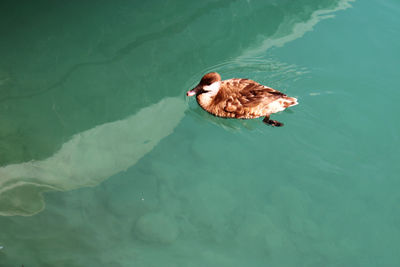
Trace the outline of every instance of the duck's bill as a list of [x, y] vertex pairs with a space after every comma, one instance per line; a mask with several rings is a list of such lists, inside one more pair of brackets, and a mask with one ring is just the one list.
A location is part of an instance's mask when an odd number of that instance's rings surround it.
[[201, 85], [197, 85], [196, 87], [191, 90], [190, 89], [187, 93], [187, 96], [191, 96], [195, 95], [202, 90], [202, 86]]
[[190, 90], [187, 92], [187, 96], [194, 96], [196, 94], [195, 90]]

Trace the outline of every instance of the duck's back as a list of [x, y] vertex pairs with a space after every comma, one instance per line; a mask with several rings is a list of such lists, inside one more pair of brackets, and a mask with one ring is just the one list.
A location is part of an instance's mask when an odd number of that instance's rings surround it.
[[281, 111], [290, 106], [297, 104], [297, 100], [282, 93], [274, 89], [270, 88], [248, 79], [229, 79], [221, 82], [220, 89], [216, 95], [212, 96], [205, 94], [199, 95], [197, 99], [201, 107], [213, 115], [221, 117], [250, 119], [268, 115], [277, 112]]

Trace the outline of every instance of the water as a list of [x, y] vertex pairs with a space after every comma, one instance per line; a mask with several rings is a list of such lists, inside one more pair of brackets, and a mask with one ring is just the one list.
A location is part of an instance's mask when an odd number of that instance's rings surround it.
[[[398, 121], [400, 38], [400, 4], [396, 0], [344, 1], [208, 1], [194, 2], [174, 0], [140, 2], [116, 1], [99, 1], [95, 4], [54, 1], [1, 2], [0, 9], [0, 266], [306, 266], [396, 266], [400, 264], [399, 162], [400, 127]], [[187, 99], [184, 94], [208, 71], [219, 71], [223, 78], [247, 77], [280, 90], [299, 99], [300, 105], [272, 117], [286, 124], [283, 128], [268, 127], [259, 120], [239, 121], [214, 118], [199, 108], [193, 99]]]

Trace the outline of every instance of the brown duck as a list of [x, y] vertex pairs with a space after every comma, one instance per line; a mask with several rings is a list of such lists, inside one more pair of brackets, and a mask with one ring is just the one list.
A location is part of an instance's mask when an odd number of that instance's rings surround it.
[[197, 102], [203, 109], [212, 114], [219, 117], [231, 118], [248, 119], [256, 118], [264, 116], [263, 122], [273, 126], [283, 126], [283, 123], [274, 120], [270, 120], [270, 115], [277, 112], [282, 111], [288, 107], [298, 104], [297, 99], [286, 95], [276, 90], [260, 84], [250, 79], [231, 79], [222, 81], [220, 75], [215, 72], [211, 72], [204, 75], [199, 84], [194, 88], [187, 92], [187, 96], [191, 96], [196, 95]]

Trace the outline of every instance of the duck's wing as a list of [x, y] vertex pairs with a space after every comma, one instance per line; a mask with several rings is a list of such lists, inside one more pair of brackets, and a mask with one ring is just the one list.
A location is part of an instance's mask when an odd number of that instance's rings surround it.
[[285, 94], [279, 91], [269, 87], [262, 85], [251, 80], [246, 80], [241, 82], [241, 88], [238, 93], [240, 95], [238, 99], [244, 107], [252, 107], [257, 106], [261, 104], [265, 106], [274, 101], [278, 99], [286, 96]]
[[[247, 79], [232, 79], [224, 81], [225, 85], [223, 88], [226, 90], [219, 92], [221, 99], [231, 102], [233, 100], [237, 100], [236, 103], [241, 105], [244, 107], [254, 107], [260, 105], [267, 105], [272, 102], [278, 99], [287, 96], [279, 91], [260, 84], [254, 81]], [[218, 101], [218, 96], [217, 94], [216, 101]]]
[[224, 81], [224, 89], [219, 91], [214, 100], [215, 107], [218, 107], [219, 113], [227, 113], [221, 116], [232, 117], [247, 118], [260, 116], [266, 113], [265, 110], [270, 103], [278, 99], [286, 96], [286, 95], [274, 89], [270, 88], [248, 79], [232, 79]]

